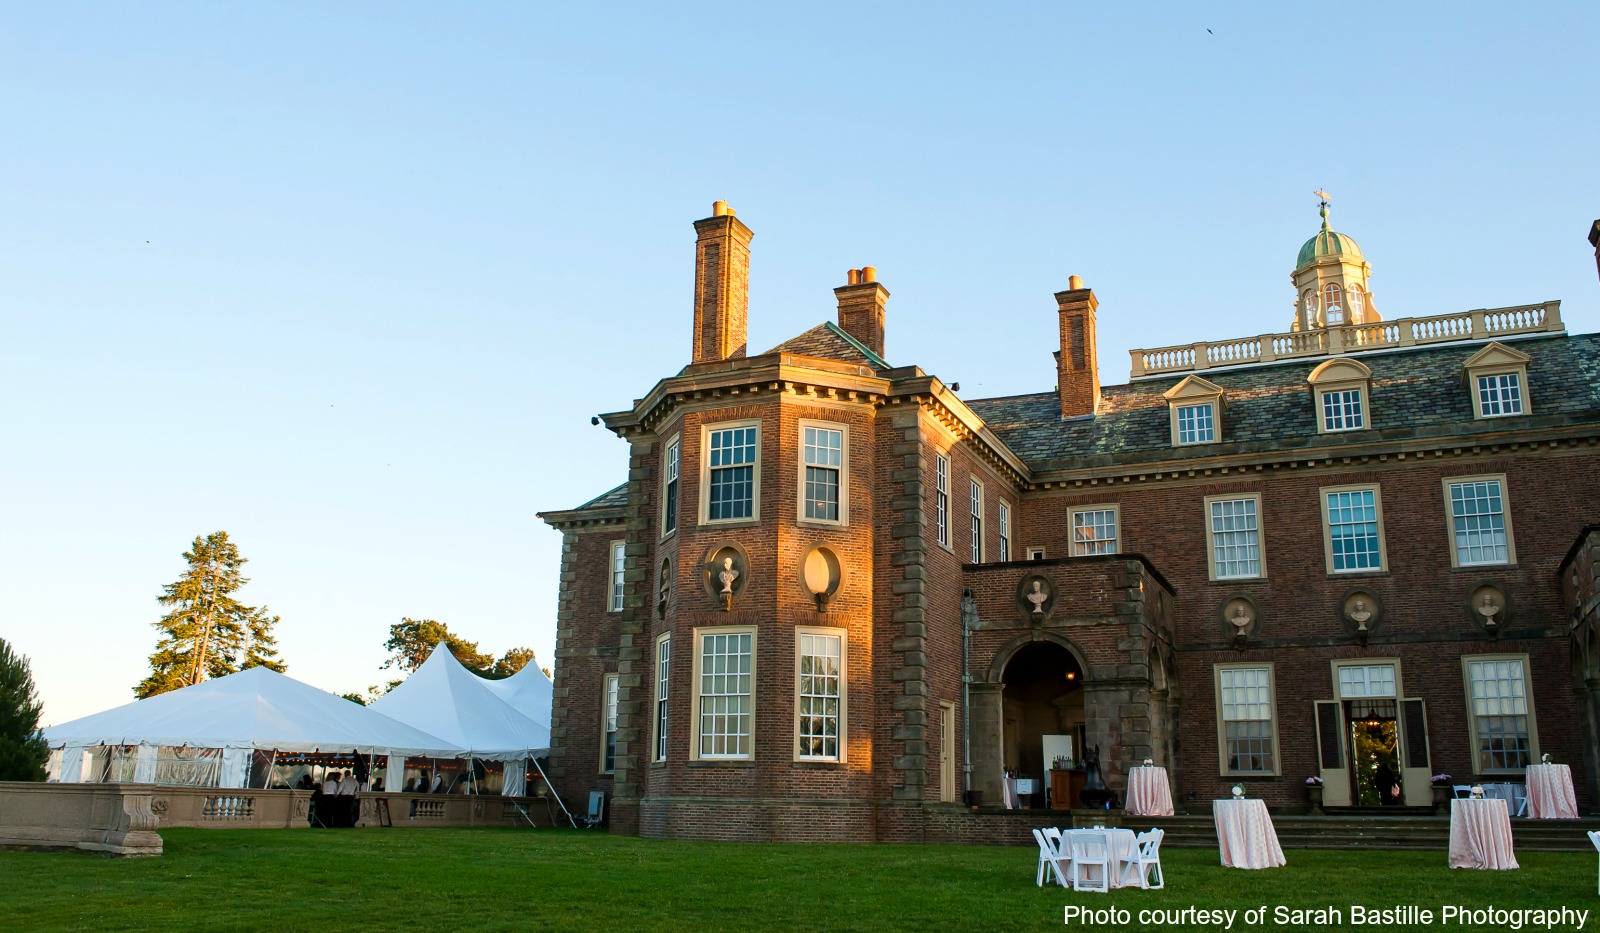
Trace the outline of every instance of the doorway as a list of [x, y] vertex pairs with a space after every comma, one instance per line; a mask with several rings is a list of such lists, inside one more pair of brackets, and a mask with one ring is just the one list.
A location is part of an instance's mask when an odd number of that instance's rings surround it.
[[1045, 761], [1044, 736], [1066, 735], [1073, 738], [1070, 758], [1082, 759], [1085, 736], [1083, 672], [1075, 656], [1065, 646], [1052, 642], [1042, 641], [1028, 644], [1017, 651], [1007, 662], [1003, 676], [1004, 767], [1021, 777], [1035, 779], [1041, 789], [1051, 762]]
[[1403, 801], [1400, 791], [1401, 768], [1396, 701], [1391, 699], [1344, 700], [1345, 716], [1348, 727], [1348, 755], [1353, 806], [1369, 807], [1402, 805]]

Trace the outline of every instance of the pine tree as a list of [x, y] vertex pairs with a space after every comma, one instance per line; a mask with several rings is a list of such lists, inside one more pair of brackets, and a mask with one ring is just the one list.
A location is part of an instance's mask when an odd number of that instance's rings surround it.
[[45, 765], [49, 750], [37, 727], [43, 707], [36, 695], [27, 658], [16, 653], [4, 639], [0, 639], [0, 781], [45, 781]]
[[189, 569], [179, 580], [166, 586], [158, 601], [171, 610], [154, 625], [162, 634], [150, 659], [151, 674], [134, 689], [139, 698], [149, 697], [257, 665], [282, 672], [285, 665], [278, 659], [273, 629], [280, 618], [268, 615], [267, 608], [245, 606], [232, 596], [249, 581], [240, 574], [246, 561], [223, 531], [194, 540], [190, 551], [184, 554]]

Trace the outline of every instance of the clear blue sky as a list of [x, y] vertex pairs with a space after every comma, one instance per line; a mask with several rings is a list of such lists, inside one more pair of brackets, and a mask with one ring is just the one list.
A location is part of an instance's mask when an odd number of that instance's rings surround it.
[[577, 504], [623, 480], [625, 447], [588, 418], [623, 406], [688, 360], [694, 221], [725, 197], [753, 229], [750, 344], [758, 352], [834, 314], [831, 290], [851, 267], [874, 264], [891, 293], [887, 356], [962, 383], [968, 398], [1051, 389], [1055, 292], [1077, 273], [1098, 293], [1103, 381], [1124, 381], [1130, 347], [1283, 330], [1290, 317], [1292, 260], [1317, 223], [1313, 188], [1332, 191], [1334, 227], [1357, 238], [1372, 264], [1376, 306], [1389, 318], [1560, 298], [1570, 331], [1597, 330], [1600, 290], [1584, 231], [1600, 213], [1600, 102], [1594, 92], [1600, 4], [1113, 5], [845, 5], [335, 4], [6, 4], [0, 40], [0, 634], [29, 655], [52, 723], [128, 701], [155, 640], [156, 599], [195, 535], [227, 529], [250, 559], [244, 599], [281, 613], [280, 643], [291, 674], [336, 692], [377, 683], [387, 626], [404, 615], [436, 618], [495, 652], [523, 643], [552, 660], [559, 540], [533, 513]]

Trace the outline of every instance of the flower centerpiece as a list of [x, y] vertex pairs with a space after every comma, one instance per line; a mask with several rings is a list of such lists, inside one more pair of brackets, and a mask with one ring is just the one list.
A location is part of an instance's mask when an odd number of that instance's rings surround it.
[[1541, 757], [1541, 764], [1549, 765], [1553, 762], [1549, 753], [1544, 753]]
[[1449, 774], [1437, 774], [1432, 776], [1431, 780], [1434, 785], [1449, 785], [1452, 779]]
[[[1145, 758], [1143, 761], [1143, 766], [1148, 767], [1153, 766], [1153, 759], [1149, 758]], [[1548, 762], [1548, 755], [1544, 757], [1546, 757], [1546, 762]]]
[[1484, 796], [1484, 788], [1480, 785], [1472, 785], [1470, 789], [1470, 796], [1474, 799], [1482, 799]]
[[1231, 792], [1234, 799], [1242, 799], [1244, 796], [1244, 789], [1242, 784], [1236, 784], [1231, 788]]

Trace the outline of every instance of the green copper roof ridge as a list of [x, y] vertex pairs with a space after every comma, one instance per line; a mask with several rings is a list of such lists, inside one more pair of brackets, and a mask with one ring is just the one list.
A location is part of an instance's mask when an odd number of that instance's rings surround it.
[[886, 369], [893, 368], [889, 363], [832, 321], [825, 321], [824, 326], [840, 337], [868, 358], [869, 362], [873, 363], [875, 368]]

